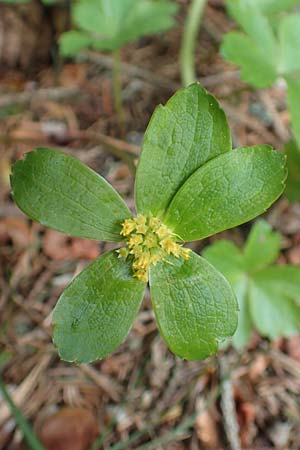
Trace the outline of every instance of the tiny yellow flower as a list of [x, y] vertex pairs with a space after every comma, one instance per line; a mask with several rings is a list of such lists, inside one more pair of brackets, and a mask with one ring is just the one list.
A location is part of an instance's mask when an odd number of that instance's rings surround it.
[[121, 247], [121, 248], [117, 250], [117, 251], [119, 255], [119, 257], [121, 257], [125, 259], [128, 257], [129, 252], [128, 247]]
[[121, 235], [126, 236], [130, 235], [135, 229], [136, 228], [136, 224], [134, 220], [135, 219], [126, 219], [123, 223], [121, 232], [120, 233]]
[[117, 252], [125, 259], [130, 255], [132, 262], [133, 276], [145, 282], [148, 282], [148, 273], [150, 266], [164, 260], [168, 255], [172, 255], [178, 258], [181, 257], [186, 260], [189, 258], [189, 250], [183, 248], [175, 242], [175, 236], [173, 232], [157, 218], [152, 216], [148, 217], [139, 214], [135, 219], [126, 219], [123, 224], [121, 234], [126, 237], [127, 244], [127, 248], [122, 248]]
[[157, 230], [155, 232], [160, 239], [162, 239], [166, 237], [168, 237], [172, 234], [168, 228], [163, 224], [161, 224]]
[[139, 245], [143, 242], [143, 237], [141, 235], [137, 235], [133, 234], [129, 239], [128, 244], [129, 248], [132, 248]]

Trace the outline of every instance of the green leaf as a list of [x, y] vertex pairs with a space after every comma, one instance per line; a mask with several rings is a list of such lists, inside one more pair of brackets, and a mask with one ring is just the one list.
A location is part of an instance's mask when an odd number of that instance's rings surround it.
[[45, 225], [74, 236], [82, 237], [99, 240], [120, 241], [121, 222], [126, 218], [131, 217], [131, 213], [124, 202], [114, 189], [99, 175], [75, 158], [59, 151], [44, 148], [26, 154], [23, 160], [18, 161], [13, 167], [11, 178], [12, 192], [13, 197], [19, 208], [31, 218]]
[[243, 256], [239, 248], [232, 242], [228, 240], [218, 240], [211, 245], [206, 247], [202, 253], [203, 257], [206, 259], [218, 270], [232, 283], [235, 279], [239, 279], [243, 271], [244, 265]]
[[271, 26], [267, 18], [262, 13], [252, 0], [227, 0], [227, 6], [230, 14], [240, 25], [245, 32], [258, 47], [263, 49], [266, 58], [274, 64], [276, 63], [276, 40]]
[[188, 177], [198, 168], [212, 158], [231, 149], [231, 140], [229, 127], [224, 113], [213, 96], [209, 94], [198, 84], [192, 84], [187, 88], [181, 89], [169, 100], [165, 106], [160, 105], [155, 111], [146, 131], [136, 177], [135, 190], [138, 213], [151, 213], [158, 216], [163, 214], [176, 192]]
[[248, 281], [246, 275], [242, 276], [232, 284], [233, 289], [237, 297], [239, 307], [238, 322], [238, 326], [236, 331], [232, 339], [232, 342], [235, 348], [240, 349], [244, 347], [249, 342], [251, 335], [252, 325], [249, 307], [248, 290]]
[[267, 286], [267, 289], [273, 289], [281, 295], [287, 296], [293, 299], [300, 305], [300, 266], [284, 265], [282, 266], [275, 266], [267, 268], [260, 272], [255, 274], [255, 282], [262, 286]]
[[279, 254], [280, 250], [281, 239], [280, 234], [273, 231], [271, 226], [265, 220], [258, 220], [252, 227], [244, 248], [244, 257], [247, 269], [252, 272], [263, 269], [264, 268], [275, 262]]
[[53, 314], [54, 332], [54, 343], [58, 348], [61, 359], [86, 363], [97, 359], [101, 359], [116, 349], [126, 337], [134, 321], [142, 300], [146, 284], [132, 277], [131, 263], [118, 257], [115, 251], [105, 254], [86, 268], [67, 288], [63, 293], [58, 302]]
[[241, 79], [245, 82], [253, 86], [260, 88], [271, 86], [276, 81], [277, 75], [276, 68], [268, 54], [262, 45], [256, 44], [250, 37], [238, 32], [230, 32], [226, 34], [221, 47], [221, 53], [224, 58], [237, 65], [241, 68]]
[[150, 287], [153, 306], [160, 331], [171, 351], [180, 357], [190, 360], [200, 360], [216, 352], [220, 341], [233, 334], [237, 325], [237, 303], [234, 295], [226, 279], [212, 266], [202, 258], [191, 251], [189, 260], [185, 261], [181, 259], [171, 258], [150, 268]]
[[[279, 31], [280, 57], [279, 55], [280, 62], [278, 70], [279, 74], [286, 74], [298, 71], [300, 71], [300, 14], [294, 14], [282, 18], [279, 25]], [[299, 97], [298, 99], [298, 105], [299, 103]]]
[[63, 56], [73, 56], [77, 54], [81, 50], [85, 48], [90, 46], [94, 41], [87, 33], [73, 30], [73, 31], [66, 32], [62, 34], [59, 40], [59, 44], [60, 52]]
[[285, 161], [286, 157], [268, 146], [255, 146], [233, 150], [210, 161], [198, 170], [185, 182], [172, 201], [163, 222], [185, 241], [198, 240], [244, 223], [263, 213], [282, 193], [286, 176]]
[[288, 176], [286, 184], [285, 195], [290, 202], [300, 202], [300, 149], [295, 142], [291, 141], [285, 145], [285, 153], [287, 156], [287, 160]]
[[173, 16], [177, 10], [177, 5], [169, 1], [137, 0], [81, 0], [73, 6], [73, 19], [75, 24], [83, 30], [90, 33], [93, 38], [93, 45], [97, 48], [109, 51], [114, 51], [120, 48], [127, 43], [133, 41], [142, 36], [166, 30], [174, 26], [175, 22]]
[[[300, 5], [300, 1], [298, 0], [251, 0], [252, 5], [253, 4], [261, 10], [264, 14], [271, 15], [276, 14], [287, 11], [295, 6]], [[237, 0], [233, 0], [231, 1], [235, 1]]]
[[291, 125], [293, 134], [296, 142], [300, 149], [300, 75], [295, 76], [290, 74], [289, 76], [285, 76], [286, 82], [287, 80], [288, 89], [287, 93], [288, 107], [291, 119]]
[[236, 295], [239, 307], [238, 320], [238, 324], [237, 329], [234, 335], [230, 340], [237, 349], [239, 349], [246, 345], [250, 338], [251, 332], [251, 321], [249, 311], [249, 307], [247, 295], [248, 285], [248, 281], [245, 272], [245, 265], [244, 256], [238, 247], [233, 242], [226, 240], [220, 240], [215, 242], [211, 245], [205, 248], [202, 254], [210, 263], [226, 277], [233, 289]]
[[255, 326], [262, 336], [266, 336], [272, 339], [276, 339], [282, 336], [291, 336], [299, 332], [300, 324], [300, 309], [292, 298], [289, 298], [285, 293], [278, 291], [273, 283], [269, 283], [263, 282], [255, 277], [254, 282], [251, 283], [249, 295], [251, 315]]

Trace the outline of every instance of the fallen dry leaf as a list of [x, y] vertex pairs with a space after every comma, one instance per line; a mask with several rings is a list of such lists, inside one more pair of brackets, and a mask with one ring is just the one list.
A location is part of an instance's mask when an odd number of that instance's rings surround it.
[[196, 420], [195, 425], [195, 429], [199, 440], [205, 449], [215, 449], [220, 447], [220, 442], [218, 434], [217, 424], [215, 418], [210, 410], [205, 410], [200, 413]]
[[0, 243], [4, 244], [8, 239], [12, 240], [14, 244], [18, 249], [22, 249], [26, 247], [30, 244], [30, 231], [29, 224], [27, 220], [20, 217], [5, 217], [0, 222]]
[[288, 339], [287, 338], [286, 345], [286, 349], [288, 354], [294, 359], [298, 361], [300, 361], [300, 337], [299, 335], [295, 335]]
[[43, 243], [43, 247], [45, 254], [54, 260], [62, 260], [81, 259], [79, 258], [88, 259], [96, 259], [99, 255], [99, 246], [97, 242], [92, 240], [77, 238], [71, 238], [61, 233], [54, 230], [47, 229], [44, 236]]
[[89, 410], [81, 408], [72, 408], [66, 407], [49, 417], [45, 418], [38, 431], [38, 435], [46, 450], [88, 450], [99, 434], [97, 423], [94, 416]]

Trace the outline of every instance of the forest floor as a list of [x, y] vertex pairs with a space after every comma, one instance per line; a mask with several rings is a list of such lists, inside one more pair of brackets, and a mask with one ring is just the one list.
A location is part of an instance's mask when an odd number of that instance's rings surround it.
[[[113, 105], [111, 82], [111, 56], [87, 51], [78, 61], [37, 64], [33, 59], [30, 70], [0, 67], [0, 308], [0, 360], [2, 377], [16, 404], [31, 423], [37, 434], [47, 441], [51, 422], [61, 437], [61, 450], [87, 450], [98, 433], [102, 441], [94, 449], [184, 450], [211, 449], [300, 449], [300, 337], [269, 342], [254, 334], [248, 348], [239, 353], [231, 348], [201, 362], [186, 362], [169, 353], [157, 329], [148, 293], [131, 332], [125, 342], [109, 357], [89, 365], [77, 365], [60, 361], [51, 340], [51, 312], [59, 296], [70, 280], [92, 260], [113, 247], [109, 244], [68, 237], [29, 221], [12, 202], [8, 180], [11, 164], [26, 152], [37, 146], [51, 146], [72, 154], [101, 174], [123, 195], [129, 206], [133, 207], [133, 173], [144, 132], [154, 109], [159, 103], [164, 103], [180, 85], [178, 56], [186, 3], [182, 0], [177, 28], [158, 36], [143, 39], [122, 49], [123, 70], [122, 75], [124, 104], [126, 111], [125, 130], [120, 130]], [[223, 61], [218, 52], [222, 37], [233, 25], [226, 15], [222, 2], [215, 0], [208, 3], [198, 42], [196, 59], [199, 82], [217, 97], [228, 116], [235, 147], [267, 143], [281, 149], [287, 139], [288, 119], [284, 91], [280, 84], [269, 90], [254, 91], [240, 81], [237, 69]], [[280, 263], [300, 264], [300, 204], [291, 205], [283, 198], [276, 203], [265, 217], [284, 236]], [[0, 401], [0, 449], [26, 449], [22, 436], [4, 401]], [[220, 234], [242, 245], [251, 224]], [[75, 437], [68, 428], [72, 420], [83, 433], [81, 440]], [[199, 252], [212, 239], [193, 244], [193, 249]], [[236, 408], [236, 422], [232, 419], [232, 408]]]

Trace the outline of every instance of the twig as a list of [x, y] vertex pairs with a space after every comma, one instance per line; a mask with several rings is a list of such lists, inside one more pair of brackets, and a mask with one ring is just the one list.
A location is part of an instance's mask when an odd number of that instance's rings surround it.
[[[167, 89], [169, 91], [175, 91], [182, 86], [178, 83], [173, 81], [163, 76], [158, 75], [147, 69], [141, 68], [129, 63], [121, 62], [121, 68], [122, 72], [130, 77], [134, 78], [138, 78], [150, 84], [163, 88]], [[80, 61], [85, 61], [94, 63], [102, 67], [112, 70], [114, 62], [111, 56], [91, 51], [84, 51], [79, 54], [78, 59]]]
[[113, 400], [117, 402], [120, 400], [120, 396], [122, 389], [120, 385], [113, 381], [105, 375], [98, 372], [94, 367], [84, 364], [78, 366], [83, 373], [91, 379]]
[[241, 447], [239, 435], [239, 426], [237, 420], [234, 398], [232, 383], [230, 375], [230, 369], [226, 353], [219, 357], [219, 366], [221, 378], [221, 407], [223, 415], [224, 423], [224, 427], [229, 444], [231, 450], [241, 450]]
[[[13, 402], [19, 407], [23, 405], [28, 398], [31, 393], [34, 389], [36, 382], [40, 375], [44, 373], [48, 365], [52, 358], [52, 354], [45, 354], [43, 358], [40, 360], [39, 364], [35, 367], [15, 390], [12, 395]], [[10, 418], [11, 412], [7, 405], [2, 405], [0, 409], [0, 426]]]
[[288, 129], [285, 127], [271, 98], [270, 97], [269, 93], [265, 91], [261, 91], [260, 93], [260, 97], [266, 109], [271, 117], [272, 117], [274, 129], [277, 135], [280, 139], [281, 141], [285, 142], [289, 140], [290, 136]]
[[53, 88], [40, 89], [15, 93], [11, 93], [0, 96], [0, 108], [3, 108], [13, 104], [25, 104], [29, 103], [34, 100], [50, 100], [57, 101], [72, 97], [81, 94], [81, 91], [76, 87], [66, 88], [68, 87], [55, 87]]

